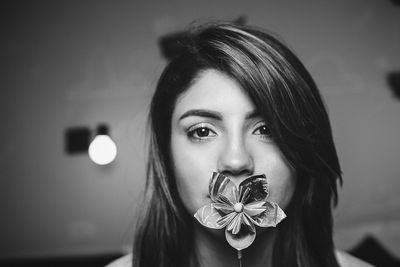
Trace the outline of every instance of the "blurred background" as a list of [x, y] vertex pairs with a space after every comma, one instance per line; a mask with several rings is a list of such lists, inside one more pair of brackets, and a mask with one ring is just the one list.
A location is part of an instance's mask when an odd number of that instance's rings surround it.
[[[166, 63], [160, 49], [160, 38], [182, 31], [193, 20], [223, 19], [230, 20], [237, 19], [266, 28], [280, 35], [301, 59], [314, 77], [324, 96], [332, 122], [334, 136], [343, 170], [344, 185], [340, 192], [339, 205], [335, 212], [335, 239], [337, 247], [358, 254], [368, 249], [376, 252], [376, 256], [396, 258], [400, 257], [400, 140], [400, 100], [395, 92], [400, 68], [400, 1], [381, 0], [293, 1], [172, 0], [168, 1], [53, 1], [16, 1], [0, 1], [0, 123], [0, 264], [6, 266], [23, 266], [46, 259], [54, 266], [80, 266], [76, 260], [73, 265], [71, 259], [87, 259], [85, 266], [100, 266], [109, 260], [130, 251], [135, 218], [144, 184], [146, 152], [146, 118], [150, 99], [158, 77]], [[78, 150], [95, 136], [102, 124], [119, 150], [114, 161], [107, 165], [98, 165], [89, 159], [87, 151]], [[76, 141], [77, 136], [84, 140], [83, 144]]]

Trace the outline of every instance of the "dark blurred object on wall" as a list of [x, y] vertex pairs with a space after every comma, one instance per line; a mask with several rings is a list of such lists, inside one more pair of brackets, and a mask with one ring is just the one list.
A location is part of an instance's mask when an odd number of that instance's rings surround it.
[[85, 152], [88, 150], [90, 142], [90, 129], [86, 127], [82, 126], [83, 127], [73, 127], [66, 129], [65, 134], [65, 150], [67, 154], [75, 154]]
[[[159, 40], [159, 46], [162, 56], [169, 61], [170, 60], [181, 53], [188, 41], [188, 37], [186, 31], [181, 31], [169, 34], [160, 37]], [[243, 15], [232, 21], [236, 24], [241, 25], [242, 25], [246, 24], [247, 18], [245, 15]]]
[[361, 241], [361, 242], [348, 252], [354, 256], [363, 260], [377, 267], [400, 267], [400, 260], [391, 254], [377, 239], [372, 236], [368, 236]]
[[400, 6], [400, 0], [391, 0], [391, 2], [395, 5]]
[[159, 40], [159, 45], [161, 52], [162, 56], [169, 61], [170, 60], [179, 54], [180, 54], [184, 47], [188, 39], [185, 31], [181, 31], [183, 32], [178, 32], [162, 36]]
[[396, 98], [400, 99], [400, 71], [392, 71], [394, 72], [390, 72], [387, 76], [387, 81], [391, 90]]

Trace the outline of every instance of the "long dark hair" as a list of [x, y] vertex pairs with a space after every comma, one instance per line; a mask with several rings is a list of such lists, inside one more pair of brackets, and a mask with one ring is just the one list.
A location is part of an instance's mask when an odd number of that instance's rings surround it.
[[319, 92], [311, 76], [297, 57], [280, 41], [272, 35], [258, 28], [228, 23], [212, 23], [191, 28], [187, 33], [184, 51], [171, 60], [160, 77], [151, 105], [149, 118], [150, 136], [146, 189], [143, 212], [136, 231], [133, 252], [133, 266], [188, 266], [195, 263], [193, 244], [193, 218], [185, 211], [177, 191], [170, 153], [171, 118], [177, 97], [191, 85], [203, 70], [214, 69], [228, 75], [237, 81], [252, 100], [259, 113], [270, 127], [272, 138], [295, 171], [297, 178], [296, 189], [290, 204], [286, 211], [288, 217], [276, 228], [277, 236], [273, 251], [273, 265], [277, 267], [314, 267], [318, 266], [337, 267], [332, 238], [332, 208], [337, 202], [337, 183], [342, 181], [340, 167], [332, 136], [329, 119]]

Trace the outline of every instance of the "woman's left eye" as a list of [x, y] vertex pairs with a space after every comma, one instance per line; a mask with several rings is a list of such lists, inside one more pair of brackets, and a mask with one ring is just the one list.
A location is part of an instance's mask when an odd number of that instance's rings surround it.
[[253, 132], [253, 134], [258, 135], [265, 137], [269, 137], [271, 136], [271, 132], [269, 128], [264, 124], [256, 128]]

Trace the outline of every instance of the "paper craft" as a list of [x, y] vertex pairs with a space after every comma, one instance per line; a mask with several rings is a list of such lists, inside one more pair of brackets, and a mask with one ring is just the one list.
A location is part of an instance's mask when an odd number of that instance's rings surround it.
[[221, 229], [225, 228], [225, 235], [228, 243], [239, 252], [252, 244], [256, 237], [256, 226], [263, 227], [274, 227], [286, 217], [285, 214], [278, 204], [267, 200], [269, 192], [266, 176], [262, 174], [249, 177], [240, 183], [238, 187], [227, 177], [222, 174], [214, 172], [209, 184], [209, 192], [211, 203], [202, 207], [196, 212], [194, 216], [203, 226], [214, 229]]

